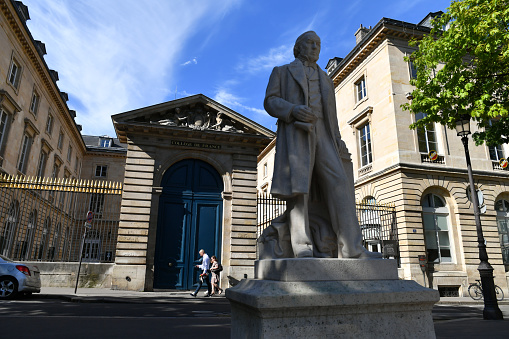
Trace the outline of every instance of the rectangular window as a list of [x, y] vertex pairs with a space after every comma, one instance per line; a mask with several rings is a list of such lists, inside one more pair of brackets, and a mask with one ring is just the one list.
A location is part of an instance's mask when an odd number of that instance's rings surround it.
[[1, 150], [4, 141], [4, 137], [6, 133], [6, 129], [8, 118], [8, 116], [6, 112], [1, 109], [0, 110], [0, 148]]
[[41, 153], [37, 170], [37, 176], [40, 177], [44, 177], [44, 174], [48, 156], [47, 152], [41, 151]]
[[51, 135], [53, 126], [53, 116], [50, 114], [48, 114], [48, 117], [46, 125], [46, 132], [50, 135]]
[[[436, 135], [434, 123], [430, 123], [423, 128], [417, 128], [417, 132], [419, 148], [419, 152], [428, 154], [431, 150], [438, 152], [438, 143]], [[427, 115], [424, 113], [416, 113], [416, 119], [417, 121], [425, 117]]]
[[11, 66], [9, 70], [8, 78], [8, 82], [14, 87], [17, 89], [20, 81], [21, 69], [21, 68], [18, 62], [13, 58], [11, 62]]
[[34, 89], [32, 96], [30, 107], [30, 112], [31, 112], [35, 115], [36, 115], [38, 110], [40, 99], [40, 97], [36, 91]]
[[91, 195], [90, 206], [89, 210], [93, 212], [96, 216], [102, 214], [104, 204], [105, 196], [104, 194], [99, 193], [95, 193]]
[[370, 127], [369, 123], [367, 123], [358, 129], [359, 144], [361, 167], [365, 166], [372, 163], [372, 151], [371, 146]]
[[496, 145], [498, 146], [489, 146], [490, 159], [494, 161], [500, 161], [500, 159], [505, 158], [504, 155], [503, 149], [501, 145]]
[[111, 146], [112, 140], [111, 138], [100, 138], [100, 147], [104, 147], [107, 148]]
[[410, 79], [416, 79], [417, 77], [417, 70], [413, 62], [411, 61], [409, 61], [409, 65]]
[[57, 178], [58, 176], [60, 167], [55, 163], [53, 167], [52, 176], [52, 178]]
[[357, 102], [361, 101], [363, 99], [367, 96], [366, 83], [364, 75], [360, 80], [355, 83], [356, 97]]
[[75, 161], [74, 168], [74, 172], [76, 172], [77, 174], [78, 166], [79, 158], [76, 156]]
[[265, 177], [267, 177], [268, 173], [268, 165], [266, 162], [263, 167], [264, 178]]
[[57, 145], [58, 149], [62, 149], [64, 140], [64, 135], [62, 131], [60, 131]]
[[97, 165], [96, 168], [95, 176], [98, 177], [106, 177], [107, 175], [107, 166], [103, 165]]
[[71, 145], [69, 144], [67, 156], [67, 160], [70, 162], [71, 162], [73, 149]]
[[28, 160], [31, 144], [32, 139], [28, 134], [24, 134], [22, 142], [20, 154], [17, 168], [21, 173], [25, 173], [26, 167]]

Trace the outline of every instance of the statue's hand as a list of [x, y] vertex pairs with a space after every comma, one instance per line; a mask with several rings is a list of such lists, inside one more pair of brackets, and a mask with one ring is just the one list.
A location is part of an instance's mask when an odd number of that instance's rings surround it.
[[316, 117], [308, 106], [302, 105], [298, 105], [293, 108], [292, 114], [295, 119], [299, 121], [305, 122], [309, 122], [310, 123], [315, 121]]

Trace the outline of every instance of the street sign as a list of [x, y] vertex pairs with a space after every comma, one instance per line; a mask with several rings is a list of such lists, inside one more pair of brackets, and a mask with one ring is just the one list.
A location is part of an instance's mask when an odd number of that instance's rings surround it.
[[398, 241], [392, 240], [385, 240], [387, 241], [383, 241], [383, 253], [384, 257], [388, 258], [389, 257], [397, 257], [398, 255], [398, 250], [399, 246], [398, 245]]
[[93, 218], [94, 214], [92, 211], [88, 211], [87, 215], [86, 220], [87, 223], [91, 223]]
[[433, 150], [431, 150], [428, 154], [429, 159], [432, 161], [434, 161], [438, 159], [438, 155], [437, 151]]
[[426, 271], [426, 256], [424, 255], [418, 255], [419, 263], [421, 269], [423, 273]]
[[91, 228], [92, 226], [92, 224], [88, 222], [85, 222], [84, 226], [88, 228]]
[[504, 169], [506, 169], [508, 167], [509, 163], [509, 161], [507, 159], [503, 158], [501, 158], [499, 162], [500, 166]]

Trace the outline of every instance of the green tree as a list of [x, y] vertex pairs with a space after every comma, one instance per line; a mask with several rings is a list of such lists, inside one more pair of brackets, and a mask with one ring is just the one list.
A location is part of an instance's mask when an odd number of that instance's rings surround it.
[[423, 112], [427, 114], [425, 118], [411, 125], [410, 128], [423, 127], [434, 121], [453, 129], [457, 119], [463, 115], [469, 115], [480, 129], [472, 135], [478, 146], [484, 142], [491, 146], [509, 142], [509, 0], [460, 0], [452, 2], [447, 11], [432, 21], [433, 29], [420, 40], [412, 40], [410, 44], [419, 48], [410, 57], [417, 71], [417, 77], [410, 82], [417, 88], [412, 93], [413, 99], [409, 103], [402, 105], [403, 109], [416, 113]]

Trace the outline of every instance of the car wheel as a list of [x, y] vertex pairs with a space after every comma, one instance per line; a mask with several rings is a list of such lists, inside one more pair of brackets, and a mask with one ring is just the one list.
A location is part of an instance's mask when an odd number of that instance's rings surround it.
[[10, 277], [3, 277], [1, 278], [0, 279], [0, 299], [11, 299], [15, 297], [18, 293], [18, 285], [16, 280]]

